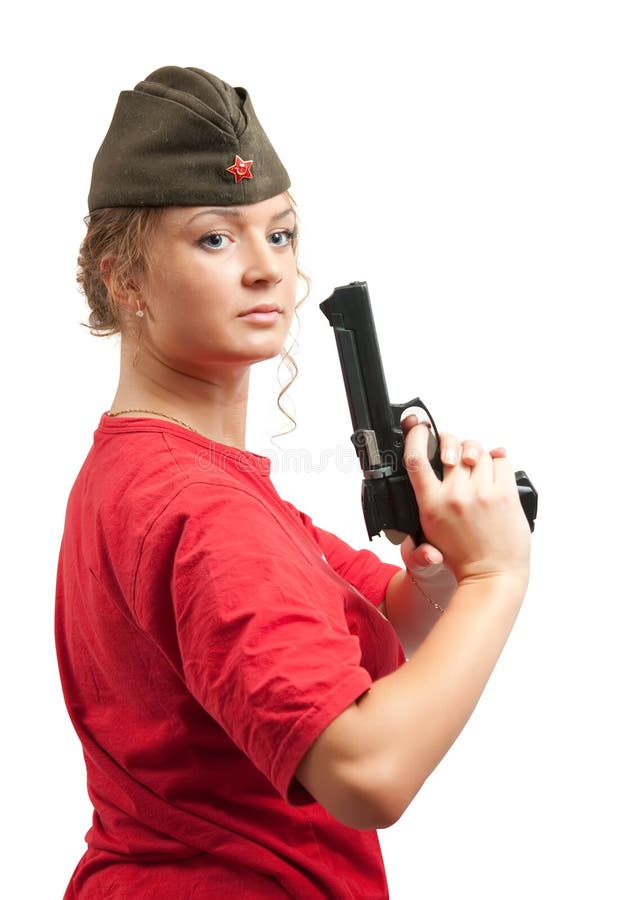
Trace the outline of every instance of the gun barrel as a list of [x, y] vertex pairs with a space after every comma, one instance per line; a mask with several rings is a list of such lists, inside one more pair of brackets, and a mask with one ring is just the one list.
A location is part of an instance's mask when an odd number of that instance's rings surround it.
[[320, 304], [320, 308], [327, 318], [334, 330], [354, 432], [372, 430], [386, 443], [390, 437], [393, 426], [388, 394], [367, 286], [366, 282], [354, 282], [335, 289], [332, 295]]

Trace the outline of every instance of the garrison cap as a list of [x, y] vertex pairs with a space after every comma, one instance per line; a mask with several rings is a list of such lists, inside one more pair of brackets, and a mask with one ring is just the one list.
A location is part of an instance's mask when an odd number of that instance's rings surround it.
[[236, 205], [258, 202], [286, 191], [290, 185], [289, 177], [257, 118], [246, 90], [229, 84], [201, 69], [167, 66], [153, 72], [132, 89], [121, 93], [108, 131], [94, 161], [88, 204], [90, 213], [103, 207], [188, 205]]

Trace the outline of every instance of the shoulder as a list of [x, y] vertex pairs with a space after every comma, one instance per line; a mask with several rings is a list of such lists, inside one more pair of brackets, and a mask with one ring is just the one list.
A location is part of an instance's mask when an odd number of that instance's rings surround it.
[[123, 509], [153, 521], [168, 510], [187, 508], [197, 510], [213, 505], [224, 496], [233, 495], [252, 503], [254, 498], [266, 493], [269, 484], [270, 462], [267, 458], [208, 440], [156, 420], [126, 420], [121, 427], [111, 430], [107, 427], [98, 430], [86, 477], [90, 488], [108, 507], [114, 518], [116, 511]]

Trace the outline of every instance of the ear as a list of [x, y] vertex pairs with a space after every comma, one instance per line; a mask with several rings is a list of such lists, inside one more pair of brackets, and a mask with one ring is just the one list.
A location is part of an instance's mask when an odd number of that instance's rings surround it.
[[131, 309], [136, 308], [140, 293], [139, 287], [134, 280], [129, 280], [123, 277], [116, 265], [116, 258], [112, 253], [102, 258], [100, 265], [100, 269], [102, 280], [105, 285], [110, 297], [116, 302]]
[[100, 273], [103, 281], [108, 291], [110, 289], [112, 266], [115, 260], [115, 256], [109, 254], [102, 258], [100, 265]]

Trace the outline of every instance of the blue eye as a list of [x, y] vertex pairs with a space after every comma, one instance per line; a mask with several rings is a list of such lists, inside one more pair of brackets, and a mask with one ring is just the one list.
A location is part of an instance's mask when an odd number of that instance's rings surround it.
[[281, 230], [283, 231], [274, 232], [268, 236], [268, 241], [274, 246], [281, 247], [292, 243], [295, 237], [295, 230]]
[[225, 247], [228, 239], [226, 235], [221, 233], [210, 233], [201, 239], [201, 244], [210, 248], [211, 249], [221, 249]]

